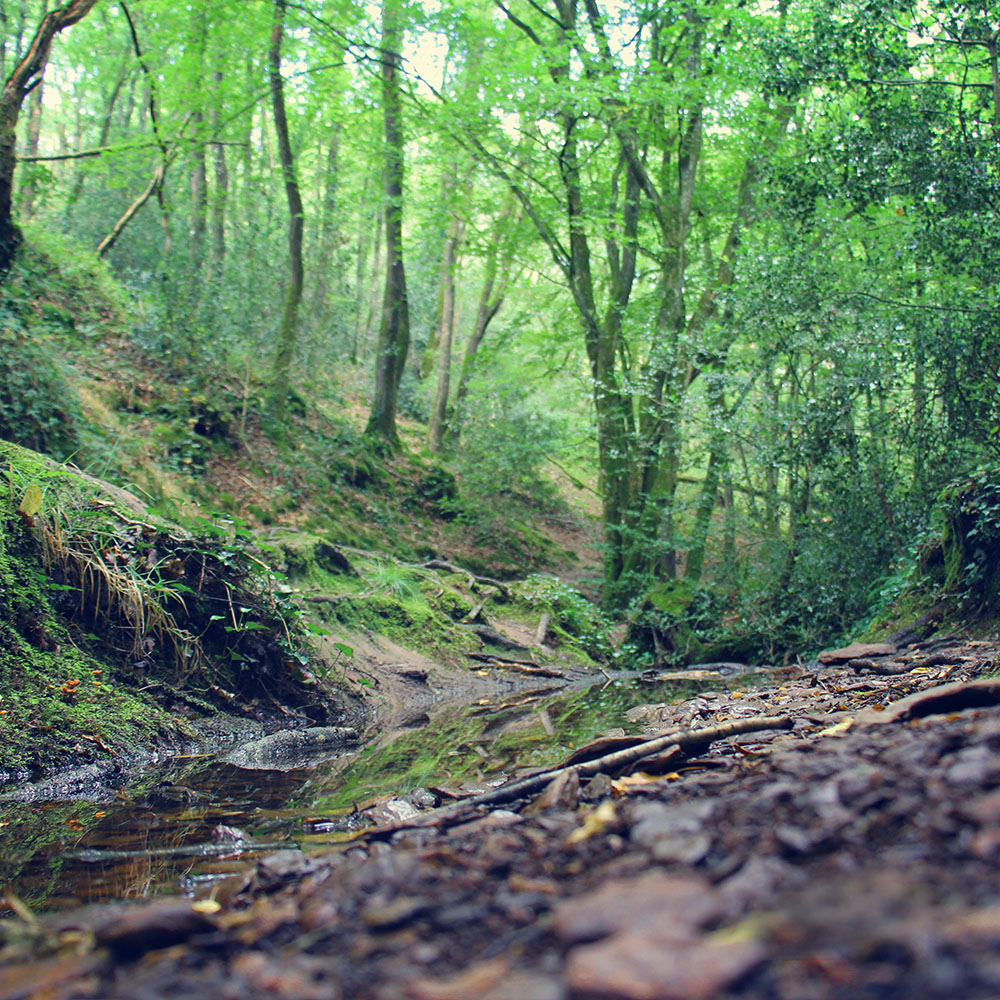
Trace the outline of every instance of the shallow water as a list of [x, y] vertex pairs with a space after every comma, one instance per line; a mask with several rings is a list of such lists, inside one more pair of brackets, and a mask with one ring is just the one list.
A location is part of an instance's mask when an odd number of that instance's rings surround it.
[[374, 822], [403, 818], [445, 797], [496, 785], [524, 769], [554, 765], [596, 734], [620, 727], [632, 731], [625, 714], [633, 706], [676, 699], [679, 689], [616, 680], [601, 687], [544, 694], [523, 692], [504, 699], [441, 710], [417, 729], [377, 735], [359, 750], [308, 768], [286, 771], [246, 770], [205, 755], [170, 758], [150, 767], [141, 777], [87, 798], [0, 803], [0, 881], [37, 912], [116, 898], [138, 898], [180, 892], [204, 897], [241, 875], [260, 856], [286, 847], [314, 851]]

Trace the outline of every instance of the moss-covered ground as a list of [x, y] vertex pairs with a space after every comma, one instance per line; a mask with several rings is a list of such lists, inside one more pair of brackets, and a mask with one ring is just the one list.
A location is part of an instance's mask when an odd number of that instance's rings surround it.
[[150, 747], [191, 733], [184, 715], [217, 711], [296, 712], [302, 720], [326, 721], [337, 704], [330, 693], [318, 694], [298, 610], [279, 581], [241, 540], [216, 524], [212, 533], [194, 536], [145, 511], [133, 497], [16, 445], [0, 443], [0, 772], [8, 774], [125, 753], [135, 745]]

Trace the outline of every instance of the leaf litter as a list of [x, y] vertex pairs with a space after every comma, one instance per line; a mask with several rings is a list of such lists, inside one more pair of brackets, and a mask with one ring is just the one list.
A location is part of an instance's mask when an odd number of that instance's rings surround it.
[[428, 792], [424, 799], [438, 807], [397, 818], [309, 856], [291, 849], [263, 859], [248, 878], [207, 906], [197, 900], [109, 905], [6, 923], [0, 963], [0, 997], [257, 998], [383, 1000], [736, 1000], [862, 1000], [866, 998], [987, 999], [1000, 994], [1000, 692], [994, 644], [953, 639], [936, 649], [864, 650], [876, 669], [857, 669], [857, 655], [765, 673], [738, 691], [705, 691], [682, 702], [634, 711], [646, 742], [615, 736], [583, 749], [561, 768], [456, 802]]

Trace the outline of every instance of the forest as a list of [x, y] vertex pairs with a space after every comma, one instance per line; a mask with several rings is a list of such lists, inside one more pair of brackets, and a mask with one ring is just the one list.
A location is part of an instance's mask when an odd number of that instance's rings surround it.
[[[0, 997], [283, 996], [293, 1000], [699, 1000], [994, 996], [996, 991], [997, 726], [1000, 594], [1000, 17], [990, 3], [935, 0], [264, 0], [0, 0], [0, 708]], [[77, 903], [163, 895], [150, 907], [75, 917]]]
[[[942, 488], [995, 462], [997, 435], [997, 132], [1000, 116], [996, 19], [986, 5], [780, 3], [697, 5], [562, 3], [358, 7], [312, 3], [105, 4], [76, 1], [45, 15], [28, 3], [4, 6], [2, 251], [8, 265], [23, 235], [72, 259], [97, 253], [138, 311], [125, 336], [169, 380], [290, 442], [310, 432], [294, 415], [313, 404], [364, 409], [352, 427], [359, 450], [385, 457], [401, 448], [397, 420], [415, 420], [424, 436], [410, 445], [453, 468], [472, 508], [554, 504], [550, 473], [562, 469], [599, 516], [601, 572], [591, 588], [611, 613], [698, 608], [717, 622], [723, 610], [756, 647], [784, 652], [823, 643], [861, 622], [912, 568]], [[57, 386], [53, 345], [7, 331], [0, 424], [6, 437], [105, 470], [117, 461], [83, 445], [86, 429]]]

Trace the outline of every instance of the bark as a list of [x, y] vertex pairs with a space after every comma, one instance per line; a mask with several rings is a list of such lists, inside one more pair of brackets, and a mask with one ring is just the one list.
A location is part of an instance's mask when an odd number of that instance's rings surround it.
[[703, 572], [706, 549], [720, 484], [725, 471], [729, 449], [725, 427], [728, 414], [724, 396], [724, 389], [720, 377], [710, 377], [706, 391], [711, 428], [710, 435], [711, 443], [708, 465], [697, 506], [691, 544], [688, 549], [685, 561], [684, 579], [696, 584], [700, 581]]
[[25, 98], [41, 81], [53, 40], [58, 33], [82, 19], [96, 4], [98, 0], [73, 0], [45, 14], [33, 36], [26, 53], [14, 68], [4, 85], [0, 100], [0, 274], [4, 274], [9, 270], [23, 235], [13, 219], [12, 202], [16, 155], [16, 130], [21, 109]]
[[378, 439], [393, 451], [400, 447], [396, 424], [398, 393], [410, 341], [408, 301], [403, 258], [402, 234], [403, 150], [402, 107], [400, 77], [400, 49], [402, 38], [402, 9], [399, 0], [383, 0], [382, 14], [381, 67], [385, 137], [385, 213], [386, 279], [377, 352], [375, 394], [365, 434]]
[[437, 338], [438, 344], [438, 378], [435, 398], [428, 429], [428, 450], [437, 455], [443, 450], [447, 423], [447, 408], [450, 389], [452, 350], [455, 325], [455, 276], [459, 249], [464, 236], [464, 223], [457, 215], [452, 214], [448, 228], [441, 273], [441, 312]]
[[338, 286], [342, 269], [336, 262], [337, 251], [340, 243], [338, 197], [340, 144], [342, 129], [341, 123], [337, 122], [332, 127], [328, 143], [324, 176], [324, 192], [318, 246], [318, 258], [322, 263], [318, 270], [312, 298], [312, 313], [318, 326], [324, 325], [331, 312], [330, 293], [331, 277]]
[[270, 386], [269, 415], [279, 429], [285, 413], [289, 388], [290, 369], [296, 342], [299, 306], [303, 290], [304, 272], [302, 255], [304, 220], [304, 211], [294, 167], [294, 161], [289, 138], [281, 70], [281, 49], [287, 0], [275, 0], [275, 17], [269, 56], [269, 67], [274, 123], [289, 210], [289, 279]]
[[[224, 144], [219, 141], [213, 143], [214, 190], [211, 205], [211, 223], [212, 249], [211, 268], [213, 281], [217, 284], [222, 280], [226, 254], [226, 215], [229, 190], [229, 174]], [[216, 99], [211, 111], [211, 120], [213, 137], [218, 140], [221, 121], [219, 90], [223, 79], [222, 70], [216, 70], [215, 77]]]
[[[356, 301], [355, 306], [355, 320], [350, 359], [353, 364], [357, 364], [360, 356], [367, 355], [375, 315], [377, 308], [381, 253], [382, 222], [380, 212], [376, 209], [370, 215], [365, 212], [360, 213], [357, 246], [357, 256], [355, 280]], [[374, 246], [372, 252], [372, 268], [370, 277], [366, 285], [365, 265], [367, 254], [369, 231], [374, 231]], [[369, 203], [367, 197], [369, 180], [366, 176], [362, 193], [362, 206]]]
[[158, 167], [147, 186], [122, 215], [111, 231], [101, 242], [96, 249], [97, 256], [104, 257], [113, 247], [128, 224], [153, 195], [161, 188], [164, 178], [164, 171], [163, 167]]
[[[191, 192], [191, 212], [189, 230], [188, 263], [190, 289], [189, 296], [192, 300], [197, 293], [200, 282], [205, 256], [205, 243], [208, 224], [208, 179], [205, 147], [200, 138], [193, 152], [193, 163], [190, 180]], [[201, 136], [204, 119], [202, 111], [195, 111], [192, 115], [192, 124], [196, 134]]]
[[[427, 379], [434, 370], [440, 339], [445, 308], [446, 289], [449, 278], [449, 271], [453, 264], [448, 262], [448, 244], [452, 217], [449, 211], [440, 223], [435, 221], [435, 232], [431, 233], [431, 245], [444, 247], [438, 266], [438, 287], [434, 315], [429, 335], [420, 361], [417, 366], [417, 375], [422, 380]], [[453, 162], [441, 172], [438, 202], [439, 206], [452, 206], [455, 197], [456, 175], [457, 171]]]

